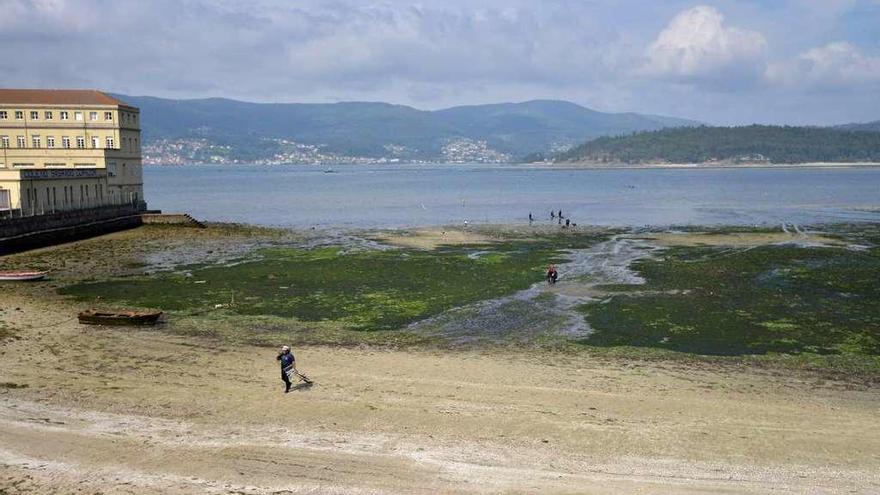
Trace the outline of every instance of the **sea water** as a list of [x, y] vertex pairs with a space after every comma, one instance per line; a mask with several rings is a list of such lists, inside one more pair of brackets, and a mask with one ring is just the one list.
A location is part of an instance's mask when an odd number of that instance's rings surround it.
[[435, 164], [429, 165], [335, 165], [331, 167], [307, 165], [224, 165], [148, 166], [144, 168], [145, 196], [150, 208], [171, 212], [186, 212], [201, 220], [303, 228], [381, 228], [488, 223], [497, 224], [527, 224], [530, 212], [538, 225], [554, 223], [549, 212], [562, 210], [565, 217], [576, 223], [609, 226], [736, 225], [810, 224], [849, 221], [880, 221], [880, 168], [774, 168], [678, 169], [565, 169], [515, 165], [489, 165]]

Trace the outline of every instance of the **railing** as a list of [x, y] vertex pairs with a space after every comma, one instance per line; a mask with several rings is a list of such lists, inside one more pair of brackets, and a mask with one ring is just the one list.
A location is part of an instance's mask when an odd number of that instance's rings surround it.
[[133, 192], [126, 195], [114, 195], [102, 198], [80, 198], [76, 201], [61, 202], [41, 201], [22, 208], [11, 209], [11, 208], [0, 209], [0, 219], [24, 218], [55, 214], [57, 213], [90, 210], [112, 207], [130, 207], [141, 211], [146, 209], [146, 203]]

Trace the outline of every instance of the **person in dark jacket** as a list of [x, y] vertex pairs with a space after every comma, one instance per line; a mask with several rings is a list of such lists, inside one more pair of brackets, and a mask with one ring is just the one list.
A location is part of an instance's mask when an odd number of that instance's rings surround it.
[[307, 377], [296, 370], [295, 363], [295, 358], [289, 346], [286, 345], [281, 347], [280, 351], [276, 358], [280, 362], [282, 379], [285, 384], [285, 393], [290, 392], [291, 385], [290, 376], [294, 375], [307, 384], [311, 384], [311, 381]]
[[556, 268], [555, 265], [551, 264], [548, 269], [546, 276], [547, 277], [548, 283], [552, 285], [556, 283], [558, 277], [558, 273]]

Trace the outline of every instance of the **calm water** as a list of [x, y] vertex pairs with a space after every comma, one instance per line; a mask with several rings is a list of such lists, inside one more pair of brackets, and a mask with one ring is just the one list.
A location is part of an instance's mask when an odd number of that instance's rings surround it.
[[325, 173], [327, 167], [309, 166], [236, 166], [145, 167], [145, 193], [150, 207], [170, 212], [188, 212], [198, 219], [293, 227], [396, 227], [470, 223], [525, 223], [530, 211], [540, 223], [549, 223], [549, 210], [560, 210], [577, 223], [626, 226], [687, 224], [716, 225], [778, 224], [783, 221], [804, 224], [850, 220], [880, 221], [880, 169], [764, 169], [566, 170], [490, 165], [429, 165], [333, 166], [334, 173]]

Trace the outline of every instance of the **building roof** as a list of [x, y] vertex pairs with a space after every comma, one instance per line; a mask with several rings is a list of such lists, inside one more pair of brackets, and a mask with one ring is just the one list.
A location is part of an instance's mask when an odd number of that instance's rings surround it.
[[13, 104], [54, 105], [117, 105], [130, 106], [125, 103], [100, 91], [92, 90], [48, 89], [0, 89], [0, 104]]

